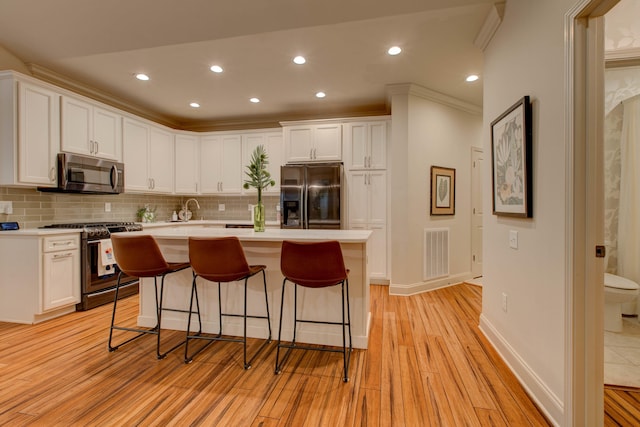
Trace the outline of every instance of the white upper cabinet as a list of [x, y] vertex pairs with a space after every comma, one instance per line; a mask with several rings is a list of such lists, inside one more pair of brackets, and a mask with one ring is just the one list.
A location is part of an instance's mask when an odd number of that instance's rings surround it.
[[[275, 183], [275, 186], [269, 186], [263, 190], [263, 194], [279, 194], [280, 190], [280, 168], [283, 163], [283, 155], [284, 149], [282, 131], [276, 131], [274, 132], [264, 132], [242, 135], [242, 183], [247, 179], [246, 173], [247, 167], [250, 163], [252, 154], [257, 146], [263, 145], [267, 153], [268, 159], [267, 169]], [[242, 191], [246, 194], [251, 194], [256, 193], [256, 189], [251, 188]]]
[[174, 193], [174, 135], [169, 131], [152, 125], [150, 129], [149, 148], [149, 178], [152, 184], [151, 191], [160, 193]]
[[57, 185], [56, 164], [56, 157], [59, 150], [59, 110], [57, 106], [59, 96], [53, 91], [27, 83], [19, 82], [18, 145], [18, 182], [23, 183], [28, 183], [46, 186], [53, 186]]
[[309, 162], [321, 162], [340, 161], [342, 158], [342, 125], [339, 123], [326, 123], [324, 124], [314, 124], [286, 125], [284, 128], [284, 135], [286, 158], [286, 163]]
[[61, 150], [78, 154], [114, 160], [121, 161], [122, 133], [121, 127], [122, 117], [118, 114], [88, 102], [70, 96], [62, 96], [61, 121]]
[[358, 169], [386, 169], [387, 137], [387, 121], [372, 121], [370, 122], [357, 122], [344, 124], [345, 160], [347, 168], [351, 170]]
[[131, 119], [125, 118], [123, 125], [123, 161], [125, 165], [125, 191], [130, 192], [173, 193], [174, 185], [174, 137], [172, 133], [162, 128]]
[[243, 172], [241, 167], [242, 155], [242, 146], [241, 135], [237, 134], [210, 134], [201, 137], [200, 176], [201, 194], [242, 194], [242, 176]]
[[200, 144], [199, 137], [194, 135], [188, 135], [178, 134], [175, 138], [175, 190], [176, 194], [198, 194], [200, 190]]
[[14, 72], [0, 72], [0, 185], [37, 186], [55, 187], [57, 183], [56, 166], [56, 157], [60, 147], [59, 138], [60, 133], [59, 122], [59, 95], [47, 85], [41, 85], [28, 78], [18, 78]]

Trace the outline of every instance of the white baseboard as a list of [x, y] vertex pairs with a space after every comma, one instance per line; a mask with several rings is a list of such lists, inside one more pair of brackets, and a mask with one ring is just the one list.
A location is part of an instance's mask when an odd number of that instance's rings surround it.
[[458, 284], [473, 278], [472, 272], [466, 272], [460, 274], [448, 276], [427, 282], [420, 282], [406, 285], [400, 284], [389, 284], [389, 295], [407, 296], [416, 294], [453, 285]]
[[549, 421], [554, 425], [559, 426], [564, 418], [564, 405], [561, 399], [555, 395], [518, 354], [490, 322], [481, 314], [479, 328], [511, 370], [529, 395], [537, 404], [542, 412], [546, 415]]

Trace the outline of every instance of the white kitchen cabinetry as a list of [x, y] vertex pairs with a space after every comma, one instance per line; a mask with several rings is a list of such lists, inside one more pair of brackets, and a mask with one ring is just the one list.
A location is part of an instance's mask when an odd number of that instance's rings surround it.
[[242, 161], [242, 150], [241, 135], [237, 134], [211, 134], [201, 137], [200, 144], [201, 153], [200, 160], [200, 176], [201, 194], [242, 194], [243, 172], [241, 167]]
[[283, 128], [284, 134], [286, 158], [287, 163], [312, 162], [321, 162], [340, 161], [342, 158], [342, 125], [339, 123], [329, 123], [327, 124], [305, 124], [286, 126]]
[[18, 79], [14, 72], [0, 72], [0, 185], [39, 186], [53, 187], [57, 186], [56, 157], [60, 147], [60, 125], [59, 94], [47, 86], [34, 83], [32, 79], [22, 78]]
[[198, 194], [200, 189], [200, 144], [199, 137], [194, 135], [186, 135], [178, 134], [175, 138], [175, 193], [180, 194], [191, 195]]
[[122, 133], [122, 117], [118, 114], [88, 102], [70, 96], [62, 96], [61, 109], [61, 150], [83, 155], [121, 161]]
[[156, 193], [172, 193], [174, 188], [174, 137], [172, 133], [162, 128], [131, 119], [125, 118], [123, 124], [123, 161], [125, 165], [125, 191]]
[[[284, 151], [283, 136], [281, 130], [276, 132], [261, 132], [242, 135], [242, 176], [243, 184], [246, 177], [247, 166], [250, 164], [252, 154], [257, 146], [263, 145], [268, 155], [268, 164], [267, 169], [275, 183], [275, 186], [269, 186], [263, 190], [263, 194], [267, 195], [272, 194], [279, 195], [280, 191], [280, 168], [283, 163], [283, 155]], [[246, 194], [253, 194], [258, 191], [251, 187], [247, 190], [242, 190]]]
[[360, 170], [348, 172], [348, 209], [349, 229], [365, 229], [374, 231], [369, 243], [371, 257], [369, 261], [370, 275], [371, 279], [388, 279], [388, 262], [386, 214], [387, 210], [387, 186], [386, 171], [381, 170], [371, 171]]
[[[75, 304], [80, 301], [80, 233], [50, 234], [46, 236], [30, 235], [22, 235], [18, 232], [12, 235], [4, 235], [0, 237], [0, 252], [4, 254], [0, 259], [0, 268], [3, 272], [0, 281], [0, 321], [23, 323], [35, 323], [75, 311]], [[23, 262], [26, 258], [36, 262]]]
[[53, 236], [42, 238], [43, 266], [42, 301], [42, 312], [74, 304], [80, 302], [80, 262], [79, 235], [68, 235]]
[[357, 169], [386, 169], [387, 135], [387, 121], [373, 121], [371, 122], [361, 122], [347, 123], [343, 124], [345, 144], [345, 156], [346, 168], [350, 170]]

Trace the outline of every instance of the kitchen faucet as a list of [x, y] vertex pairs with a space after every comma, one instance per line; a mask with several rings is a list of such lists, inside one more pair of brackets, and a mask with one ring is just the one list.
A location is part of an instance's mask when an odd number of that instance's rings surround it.
[[188, 209], [188, 205], [190, 201], [194, 201], [196, 203], [197, 209], [200, 209], [200, 206], [198, 202], [195, 198], [190, 198], [185, 202], [183, 212], [184, 210], [184, 220], [186, 223], [189, 219], [189, 215], [188, 214], [189, 210]]

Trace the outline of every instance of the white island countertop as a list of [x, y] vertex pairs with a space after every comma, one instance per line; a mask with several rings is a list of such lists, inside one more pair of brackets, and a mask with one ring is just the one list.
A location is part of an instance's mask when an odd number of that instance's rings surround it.
[[268, 228], [263, 232], [256, 232], [252, 229], [224, 228], [217, 228], [203, 227], [197, 224], [189, 223], [174, 227], [163, 227], [150, 229], [140, 232], [142, 234], [151, 234], [157, 238], [166, 239], [183, 239], [187, 236], [200, 237], [210, 237], [235, 236], [242, 241], [276, 241], [280, 242], [284, 240], [305, 241], [315, 241], [336, 240], [343, 243], [365, 243], [370, 237], [372, 232], [369, 230], [343, 230], [295, 229], [272, 229]]

